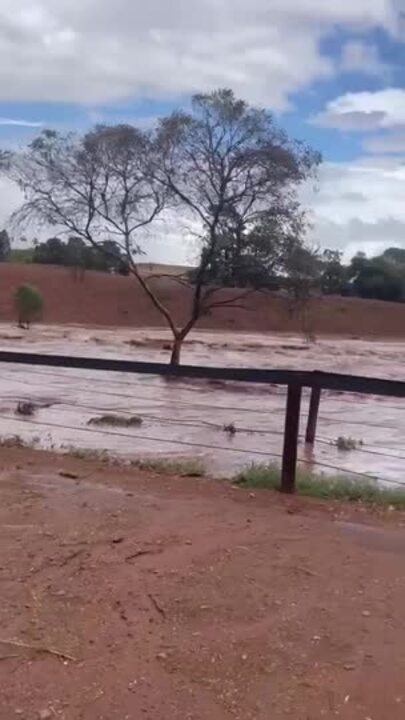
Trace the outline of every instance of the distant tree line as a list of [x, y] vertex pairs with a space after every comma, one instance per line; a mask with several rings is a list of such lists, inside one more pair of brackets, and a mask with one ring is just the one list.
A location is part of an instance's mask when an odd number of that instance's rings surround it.
[[286, 233], [273, 222], [266, 221], [252, 227], [241, 241], [232, 235], [223, 237], [218, 253], [211, 258], [207, 265], [207, 274], [211, 283], [236, 288], [250, 287], [273, 290], [286, 290], [297, 299], [312, 293], [347, 296], [398, 302], [405, 302], [405, 249], [390, 248], [380, 255], [369, 258], [363, 253], [357, 253], [348, 264], [344, 264], [341, 251], [327, 249], [319, 252], [302, 244], [294, 233]]
[[380, 255], [369, 258], [363, 253], [359, 252], [352, 259], [348, 265], [342, 264], [342, 255], [337, 251], [325, 250], [320, 258], [320, 289], [325, 294], [333, 294], [396, 302], [405, 302], [405, 249], [393, 247], [388, 249]]
[[44, 242], [35, 244], [32, 256], [32, 263], [67, 266], [77, 270], [92, 270], [117, 273], [125, 275], [129, 274], [128, 266], [118, 244], [110, 240], [103, 241], [96, 247], [87, 245], [80, 237], [70, 236], [66, 242], [56, 237], [50, 238]]
[[[283, 233], [281, 229], [266, 221], [254, 226], [242, 240], [223, 236], [218, 252], [207, 263], [206, 278], [209, 285], [226, 287], [277, 290], [286, 290], [298, 300], [299, 296], [318, 291], [322, 294], [347, 296], [398, 302], [405, 302], [405, 249], [393, 247], [388, 249], [380, 255], [369, 258], [363, 253], [357, 253], [348, 264], [343, 264], [341, 252], [329, 249], [319, 252], [304, 246], [295, 236]], [[0, 230], [0, 261], [21, 259], [20, 261], [69, 267], [78, 271], [92, 270], [128, 275], [130, 271], [119, 244], [112, 241], [103, 241], [96, 247], [87, 245], [80, 237], [70, 236], [66, 242], [54, 236], [41, 243], [35, 239], [31, 249], [13, 251], [7, 230]], [[198, 272], [198, 268], [190, 270], [189, 278], [192, 283]]]

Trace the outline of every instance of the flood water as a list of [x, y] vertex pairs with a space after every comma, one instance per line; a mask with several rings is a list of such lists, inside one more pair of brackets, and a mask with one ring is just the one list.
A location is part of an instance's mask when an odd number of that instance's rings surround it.
[[[199, 457], [213, 474], [227, 475], [252, 462], [279, 462], [282, 449], [286, 392], [284, 387], [207, 381], [167, 380], [154, 376], [140, 376], [109, 372], [9, 365], [3, 364], [0, 374], [0, 437], [16, 435], [43, 448], [65, 449], [70, 448], [101, 450], [129, 459], [163, 456]], [[405, 400], [324, 391], [322, 396], [316, 445], [313, 453], [300, 444], [300, 459], [319, 471], [364, 473], [387, 483], [405, 483]], [[404, 380], [403, 362], [405, 343], [332, 338], [308, 344], [298, 337], [277, 335], [195, 332], [185, 345], [182, 360], [189, 364], [285, 369], [322, 370]], [[170, 336], [163, 330], [141, 330], [48, 326], [35, 327], [28, 332], [4, 325], [0, 329], [1, 348], [5, 349], [139, 360], [167, 362]], [[88, 426], [89, 420], [105, 413], [139, 415], [143, 421], [140, 427], [124, 429]], [[41, 406], [33, 417], [19, 417], [15, 412], [18, 401], [31, 401]], [[334, 443], [339, 436], [350, 437], [363, 444], [352, 451], [338, 450]], [[305, 391], [301, 417], [301, 436], [305, 431], [309, 395]], [[234, 424], [237, 432], [232, 435], [224, 431], [224, 425]]]

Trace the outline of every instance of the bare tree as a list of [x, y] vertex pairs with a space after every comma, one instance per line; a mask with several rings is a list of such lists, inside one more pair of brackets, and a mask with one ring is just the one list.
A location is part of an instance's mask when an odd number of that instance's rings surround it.
[[[210, 284], [210, 267], [215, 259], [220, 257], [221, 243], [232, 233], [242, 245], [249, 229], [264, 218], [293, 226], [301, 216], [296, 194], [297, 187], [315, 170], [320, 158], [312, 150], [290, 140], [276, 127], [270, 114], [250, 107], [226, 89], [207, 95], [196, 95], [190, 113], [176, 113], [162, 120], [154, 133], [150, 134], [130, 126], [100, 126], [82, 136], [60, 134], [45, 130], [24, 152], [2, 157], [2, 167], [24, 192], [25, 201], [13, 218], [17, 224], [53, 226], [78, 237], [107, 253], [105, 239], [110, 238], [120, 247], [129, 269], [169, 327], [173, 335], [171, 362], [178, 365], [183, 341], [201, 317], [219, 307], [233, 307], [248, 293], [247, 289], [226, 299], [218, 295], [220, 286]], [[137, 259], [143, 252], [142, 230], [151, 224], [169, 205], [179, 218], [191, 217], [199, 228], [199, 264], [191, 280], [178, 276], [177, 281], [192, 288], [192, 300], [189, 318], [180, 328], [171, 311], [160, 298], [153, 282], [140, 271]]]
[[175, 113], [161, 121], [157, 133], [156, 142], [159, 147], [159, 165], [155, 167], [155, 177], [177, 199], [182, 211], [187, 213], [201, 226], [199, 266], [193, 276], [193, 300], [189, 319], [175, 339], [172, 361], [178, 362], [183, 341], [200, 317], [219, 307], [231, 307], [240, 302], [250, 290], [245, 290], [232, 298], [222, 299], [218, 294], [222, 287], [210, 285], [210, 271], [214, 262], [220, 262], [223, 257], [224, 242], [238, 242], [241, 250], [248, 237], [247, 231], [259, 223], [275, 224], [300, 231], [304, 228], [304, 217], [297, 199], [297, 187], [313, 173], [320, 161], [320, 155], [300, 143], [292, 141], [274, 124], [272, 115], [264, 110], [252, 108], [242, 100], [237, 100], [231, 90], [220, 90], [208, 95], [196, 95], [193, 99], [191, 113]]
[[[82, 137], [74, 134], [63, 135], [47, 129], [30, 144], [24, 153], [2, 155], [2, 168], [19, 186], [26, 200], [12, 216], [12, 224], [22, 226], [56, 226], [62, 233], [73, 233], [105, 254], [109, 254], [107, 238], [111, 238], [122, 253], [130, 272], [140, 284], [157, 310], [163, 315], [175, 338], [178, 331], [172, 315], [139, 269], [137, 258], [144, 254], [139, 238], [142, 230], [152, 223], [167, 207], [170, 193], [151, 174], [155, 150], [149, 134], [131, 126], [97, 126]], [[116, 262], [116, 252], [110, 258]]]

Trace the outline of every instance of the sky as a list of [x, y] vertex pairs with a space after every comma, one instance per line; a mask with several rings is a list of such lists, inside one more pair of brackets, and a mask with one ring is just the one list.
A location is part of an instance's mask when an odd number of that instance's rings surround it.
[[[230, 86], [240, 98], [273, 111], [278, 121], [292, 136], [305, 140], [324, 154], [318, 182], [303, 189], [302, 198], [312, 217], [311, 241], [316, 245], [341, 249], [347, 258], [359, 250], [375, 255], [390, 245], [405, 247], [405, 0], [177, 0], [0, 0], [0, 147], [21, 147], [45, 127], [81, 131], [98, 122], [131, 122], [149, 126], [155, 118], [185, 104], [192, 93]], [[166, 262], [186, 262], [189, 249], [172, 228], [161, 228], [159, 239], [151, 239], [151, 257]], [[20, 201], [17, 189], [0, 179], [0, 223]]]

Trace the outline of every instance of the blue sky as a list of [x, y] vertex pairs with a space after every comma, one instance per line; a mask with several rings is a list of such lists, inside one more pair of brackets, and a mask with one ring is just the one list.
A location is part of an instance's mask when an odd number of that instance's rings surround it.
[[[12, 9], [8, 0], [0, 0], [0, 144], [4, 147], [23, 145], [44, 127], [81, 131], [97, 122], [131, 122], [144, 124], [186, 102], [193, 92], [227, 86], [252, 103], [270, 108], [291, 135], [305, 140], [324, 154], [317, 193], [304, 190], [303, 196], [314, 217], [313, 243], [338, 247], [349, 253], [361, 249], [375, 253], [388, 244], [405, 244], [405, 0], [345, 0], [331, 5], [323, 0], [221, 0], [138, 0], [15, 0]], [[18, 198], [13, 190], [3, 187], [0, 196], [0, 215], [3, 219]], [[181, 251], [172, 240], [164, 252], [181, 257]]]

